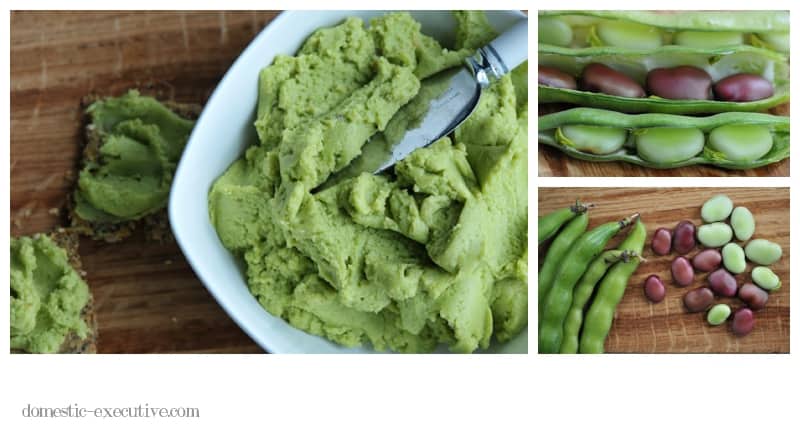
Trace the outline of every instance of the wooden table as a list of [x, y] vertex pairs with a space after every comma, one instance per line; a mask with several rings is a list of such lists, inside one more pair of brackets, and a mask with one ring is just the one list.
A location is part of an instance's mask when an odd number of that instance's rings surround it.
[[[789, 283], [789, 188], [693, 188], [539, 188], [538, 203], [539, 215], [567, 206], [577, 198], [597, 205], [590, 212], [589, 228], [639, 212], [647, 227], [648, 235], [644, 251], [645, 262], [641, 264], [629, 282], [606, 343], [606, 352], [655, 353], [726, 353], [730, 352], [763, 353], [789, 353]], [[756, 312], [756, 326], [748, 336], [737, 338], [729, 329], [729, 322], [721, 326], [713, 327], [706, 322], [703, 313], [687, 313], [682, 302], [683, 295], [688, 291], [705, 285], [707, 273], [696, 274], [693, 285], [683, 288], [678, 287], [671, 281], [670, 262], [678, 255], [656, 256], [649, 247], [653, 234], [658, 227], [672, 229], [679, 221], [689, 219], [699, 226], [702, 222], [700, 216], [700, 208], [707, 199], [720, 192], [729, 196], [736, 206], [745, 206], [752, 211], [756, 220], [755, 238], [764, 238], [781, 244], [783, 257], [770, 267], [782, 280], [781, 288], [771, 293], [766, 308]], [[643, 282], [651, 274], [658, 274], [664, 283], [667, 291], [665, 300], [657, 304], [650, 303], [643, 294]], [[738, 299], [717, 298], [717, 302], [727, 303], [735, 309], [742, 305]], [[753, 265], [748, 263], [747, 272], [737, 275], [738, 284], [750, 281], [749, 272]], [[609, 248], [619, 243], [625, 237], [624, 232], [609, 242]], [[701, 249], [697, 248], [686, 257], [692, 258]], [[543, 249], [539, 250], [539, 261], [543, 261]]]
[[[15, 236], [43, 232], [68, 224], [63, 211], [71, 189], [80, 154], [81, 98], [88, 94], [115, 95], [134, 87], [181, 102], [204, 103], [226, 70], [255, 35], [278, 13], [268, 12], [12, 12], [10, 24], [11, 100], [11, 234]], [[174, 243], [159, 245], [137, 236], [118, 244], [106, 244], [83, 238], [80, 249], [89, 284], [96, 299], [99, 332], [99, 353], [251, 352], [261, 351], [221, 309], [197, 279]]]

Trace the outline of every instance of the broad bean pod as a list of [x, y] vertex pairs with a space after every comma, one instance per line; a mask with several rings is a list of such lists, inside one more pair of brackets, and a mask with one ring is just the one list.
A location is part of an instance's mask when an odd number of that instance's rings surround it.
[[[731, 47], [719, 50], [703, 49], [691, 49], [674, 46], [666, 46], [651, 50], [635, 50], [607, 47], [575, 49], [539, 44], [539, 66], [555, 69], [578, 79], [583, 73], [586, 66], [595, 63], [599, 63], [623, 74], [640, 85], [645, 86], [648, 73], [658, 68], [673, 68], [683, 66], [695, 67], [706, 72], [714, 84], [737, 74], [753, 74], [771, 83], [773, 90], [772, 96], [749, 101], [736, 101], [716, 100], [705, 97], [690, 99], [670, 99], [653, 95], [642, 97], [626, 97], [593, 91], [551, 87], [538, 84], [538, 103], [565, 103], [634, 113], [707, 114], [737, 111], [762, 111], [789, 101], [789, 66], [787, 56], [767, 50], [748, 46]], [[731, 92], [735, 90], [728, 85], [724, 91]]]
[[[729, 112], [706, 117], [697, 117], [660, 114], [627, 114], [595, 108], [575, 108], [538, 117], [539, 143], [551, 146], [572, 157], [595, 162], [621, 161], [641, 166], [662, 169], [675, 168], [693, 165], [709, 165], [727, 169], [746, 169], [759, 167], [780, 161], [789, 156], [789, 117], [759, 113]], [[593, 147], [580, 147], [565, 135], [563, 128], [582, 126], [623, 129], [629, 132], [622, 146], [615, 151], [595, 155]], [[650, 129], [658, 129], [657, 133], [664, 133], [663, 128], [682, 129], [674, 131], [702, 131], [702, 139], [696, 134], [679, 138], [685, 140], [680, 147], [667, 145], [671, 140], [660, 143], [647, 142], [647, 146], [639, 144], [643, 139], [638, 136]], [[743, 127], [763, 142], [755, 145], [749, 137], [710, 137], [714, 131], [724, 132], [731, 128], [740, 133]], [[643, 158], [644, 149], [649, 150]]]
[[578, 215], [568, 223], [564, 229], [558, 234], [549, 247], [544, 260], [538, 274], [538, 296], [539, 316], [541, 316], [544, 310], [544, 305], [546, 296], [551, 287], [562, 260], [567, 254], [572, 246], [580, 237], [585, 232], [588, 225], [588, 213], [585, 212]]
[[[572, 304], [574, 287], [586, 270], [591, 261], [602, 252], [607, 242], [623, 228], [631, 224], [634, 219], [638, 219], [638, 214], [617, 222], [610, 222], [599, 226], [583, 234], [575, 243], [561, 262], [557, 271], [555, 279], [544, 301], [544, 310], [540, 317], [538, 343], [540, 353], [559, 353], [562, 341], [564, 321]], [[636, 253], [641, 254], [641, 247]]]
[[597, 46], [619, 46], [653, 48], [665, 45], [677, 45], [693, 47], [720, 47], [745, 44], [767, 48], [785, 53], [789, 53], [789, 11], [683, 11], [666, 14], [649, 11], [554, 11], [539, 11], [539, 42], [568, 47]]
[[549, 213], [538, 218], [538, 243], [541, 244], [548, 239], [555, 235], [562, 226], [578, 215], [584, 213], [593, 205], [581, 203], [578, 199], [574, 205], [556, 210]]
[[[619, 262], [610, 269], [600, 283], [594, 300], [587, 313], [581, 335], [579, 349], [580, 353], [602, 353], [604, 349], [604, 343], [612, 324], [615, 311], [625, 292], [628, 281], [639, 265], [640, 259], [636, 258], [628, 262]], [[642, 221], [638, 220], [626, 238], [618, 247], [619, 249], [628, 250], [641, 254], [646, 238], [646, 227]]]
[[591, 296], [596, 285], [611, 266], [621, 261], [627, 262], [638, 256], [634, 251], [606, 250], [590, 264], [574, 289], [572, 303], [564, 323], [564, 330], [560, 353], [574, 354], [578, 352], [580, 328], [582, 324], [584, 308]]

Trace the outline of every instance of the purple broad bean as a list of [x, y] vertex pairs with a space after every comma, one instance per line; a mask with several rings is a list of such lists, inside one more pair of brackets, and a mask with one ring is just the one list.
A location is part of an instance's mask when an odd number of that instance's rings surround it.
[[621, 97], [638, 98], [645, 97], [644, 89], [634, 80], [625, 74], [600, 63], [591, 63], [584, 68], [581, 78], [582, 86], [584, 90], [598, 92]]
[[746, 307], [742, 307], [734, 313], [731, 327], [733, 332], [738, 336], [744, 336], [748, 334], [753, 330], [755, 323], [755, 317], [753, 311]]
[[691, 284], [694, 278], [694, 271], [689, 261], [684, 256], [679, 256], [672, 261], [671, 270], [673, 279], [678, 286], [687, 286]]
[[688, 292], [684, 297], [683, 301], [685, 306], [689, 312], [701, 312], [707, 309], [714, 302], [714, 294], [708, 287], [702, 287]]
[[717, 99], [725, 101], [740, 102], [746, 102], [755, 101], [771, 97], [774, 93], [774, 89], [772, 83], [766, 79], [758, 75], [754, 74], [741, 73], [732, 75], [720, 80], [714, 86], [714, 92]]
[[705, 71], [697, 67], [684, 65], [671, 68], [659, 68], [651, 70], [647, 75], [646, 85], [650, 94], [667, 99], [680, 100], [706, 100], [712, 98], [711, 90], [712, 80], [711, 76]]
[[687, 254], [696, 246], [696, 227], [691, 221], [685, 220], [680, 222], [679, 222], [673, 231], [672, 238], [672, 248], [679, 254]]
[[751, 283], [745, 283], [738, 289], [738, 297], [744, 302], [753, 310], [760, 310], [766, 306], [769, 296], [768, 292]]
[[670, 253], [672, 245], [672, 234], [668, 229], [664, 228], [658, 228], [655, 232], [652, 239], [651, 243], [651, 247], [654, 253], [658, 255], [666, 255]]
[[719, 251], [715, 249], [706, 249], [693, 256], [692, 263], [695, 269], [702, 272], [709, 272], [715, 270], [721, 265], [722, 257]]
[[726, 270], [721, 268], [709, 274], [708, 279], [709, 286], [715, 294], [725, 297], [732, 297], [736, 295], [738, 285], [735, 277]]
[[569, 74], [554, 68], [547, 67], [540, 65], [538, 67], [538, 84], [554, 88], [573, 89], [571, 90], [577, 89], [577, 84], [575, 78]]
[[653, 274], [648, 276], [644, 284], [644, 292], [647, 299], [654, 303], [659, 303], [664, 299], [665, 295], [665, 289], [664, 285], [659, 276]]

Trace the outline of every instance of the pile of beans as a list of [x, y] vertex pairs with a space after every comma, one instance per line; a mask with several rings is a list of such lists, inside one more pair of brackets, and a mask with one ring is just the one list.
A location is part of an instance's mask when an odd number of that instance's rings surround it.
[[[689, 313], [705, 312], [708, 323], [712, 325], [722, 325], [732, 315], [730, 304], [716, 302], [715, 297], [728, 298], [738, 297], [745, 305], [733, 313], [731, 329], [738, 336], [748, 335], [755, 326], [755, 312], [765, 307], [769, 298], [769, 292], [780, 288], [780, 279], [768, 266], [778, 261], [783, 254], [780, 245], [765, 239], [751, 239], [755, 232], [755, 220], [751, 212], [745, 207], [735, 207], [730, 198], [724, 195], [717, 195], [706, 201], [701, 210], [701, 216], [704, 224], [697, 227], [689, 220], [681, 221], [672, 231], [662, 227], [655, 231], [651, 243], [652, 251], [657, 255], [667, 255], [674, 251], [680, 255], [673, 260], [671, 266], [672, 280], [676, 286], [687, 287], [693, 284], [696, 272], [709, 272], [705, 286], [688, 291], [682, 300]], [[649, 276], [644, 282], [644, 294], [651, 302], [658, 303], [665, 299], [665, 286], [660, 277], [654, 274]], [[748, 260], [758, 265], [751, 270], [751, 282], [739, 286], [735, 276], [745, 272]], [[686, 257], [698, 244], [703, 248], [690, 260]], [[746, 242], [744, 248], [734, 241], [734, 237], [742, 243]]]
[[748, 102], [760, 100], [770, 97], [774, 94], [774, 88], [771, 82], [760, 75], [748, 73], [737, 73], [724, 78], [714, 83], [712, 78], [705, 70], [692, 66], [685, 65], [668, 68], [657, 68], [648, 72], [644, 87], [626, 74], [601, 63], [590, 63], [583, 68], [579, 81], [569, 74], [555, 68], [539, 65], [538, 70], [538, 84], [555, 88], [589, 91], [627, 98], [643, 98], [649, 95], [675, 100], [716, 100], [732, 102]]

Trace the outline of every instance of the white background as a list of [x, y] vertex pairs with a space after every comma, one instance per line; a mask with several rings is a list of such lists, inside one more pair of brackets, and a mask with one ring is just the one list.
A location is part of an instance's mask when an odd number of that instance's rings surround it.
[[[798, 360], [796, 355], [657, 355], [537, 356], [533, 344], [527, 356], [290, 356], [206, 355], [184, 356], [44, 356], [0, 355], [1, 441], [6, 442], [187, 442], [338, 442], [405, 443], [630, 442], [634, 443], [717, 442], [777, 443], [798, 442]], [[249, 9], [311, 8], [451, 9], [462, 8], [534, 9], [727, 9], [736, 8], [791, 9], [790, 1], [733, 2], [716, 0], [624, 2], [620, 1], [488, 2], [324, 2], [212, 1], [176, 2], [146, 0], [135, 2], [10, 2], [10, 9], [90, 8]], [[789, 178], [536, 178], [536, 157], [531, 152], [529, 189], [532, 215], [536, 215], [537, 186], [788, 186]], [[34, 405], [104, 407], [138, 405], [199, 407], [201, 419], [28, 419], [20, 414], [28, 403]], [[2, 249], [8, 251], [9, 215], [9, 96], [4, 93], [0, 109], [2, 196], [0, 223]], [[2, 51], [2, 85], [10, 91], [8, 45]], [[8, 256], [0, 255], [0, 285], [7, 286]], [[9, 42], [8, 15], [1, 23], [0, 42]], [[532, 19], [529, 48], [534, 59], [536, 21]], [[6, 330], [7, 306], [0, 304], [0, 321]], [[0, 335], [0, 349], [8, 351], [8, 336]], [[791, 237], [792, 250], [797, 250], [796, 236]], [[792, 48], [800, 47], [794, 32]], [[797, 333], [793, 327], [791, 343], [796, 343]], [[536, 319], [534, 303], [528, 317]], [[534, 272], [529, 288], [536, 288]], [[792, 13], [795, 26], [800, 12]], [[792, 186], [792, 201], [798, 195]]]

